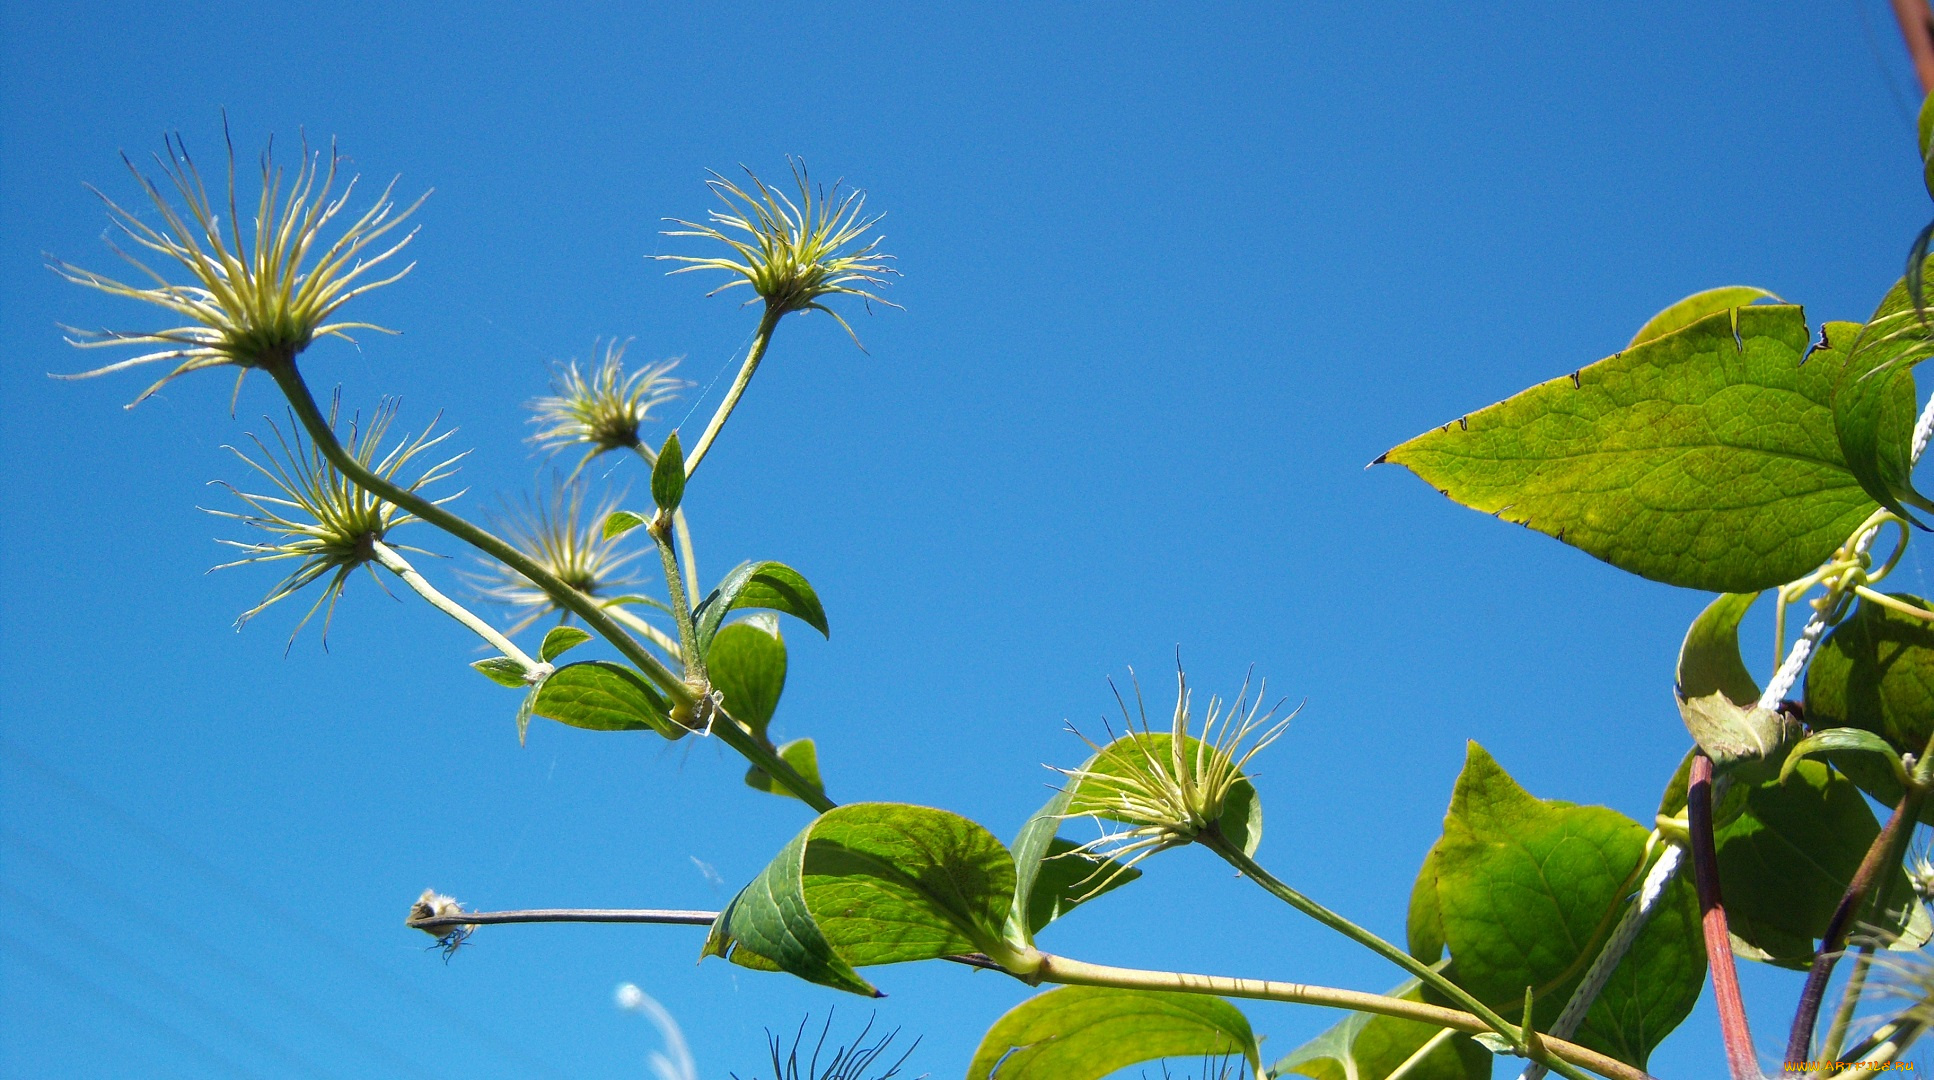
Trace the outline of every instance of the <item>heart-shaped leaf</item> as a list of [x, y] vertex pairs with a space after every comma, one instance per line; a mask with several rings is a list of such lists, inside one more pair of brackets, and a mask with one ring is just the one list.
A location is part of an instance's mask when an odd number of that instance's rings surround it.
[[[1809, 338], [1802, 311], [1788, 305], [1755, 305], [1722, 311], [1423, 434], [1378, 459], [1401, 464], [1457, 502], [1546, 533], [1630, 572], [1670, 584], [1718, 592], [1751, 593], [1794, 580], [1821, 564], [1875, 506], [1844, 457], [1833, 417], [1839, 354], [1817, 352], [1803, 363]], [[1874, 422], [1898, 436], [1896, 413], [1885, 410]]]
[[549, 677], [537, 693], [531, 707], [536, 714], [574, 727], [602, 731], [653, 730], [675, 740], [688, 732], [669, 718], [669, 703], [646, 679], [623, 665], [606, 661], [589, 661], [563, 666]]
[[1014, 865], [1005, 847], [982, 827], [959, 815], [936, 809], [892, 803], [858, 803], [831, 809], [808, 826], [729, 904], [714, 923], [704, 951], [750, 967], [783, 971], [834, 988], [871, 995], [877, 991], [854, 970], [858, 967], [926, 959], [978, 951], [1000, 956], [1011, 952], [1001, 927], [1013, 898]]
[[1169, 1058], [1211, 1058], [1239, 1056], [1260, 1076], [1259, 1048], [1248, 1021], [1238, 1009], [1220, 998], [1202, 995], [1095, 987], [1064, 987], [1034, 997], [1006, 1013], [985, 1035], [970, 1064], [967, 1080], [1098, 1080], [1132, 1065]]
[[[1482, 1000], [1514, 1015], [1522, 1010], [1527, 986], [1534, 990], [1536, 1027], [1548, 1029], [1615, 926], [1645, 872], [1648, 829], [1610, 809], [1535, 798], [1512, 780], [1482, 748], [1473, 743], [1453, 796], [1443, 835], [1429, 854], [1413, 896], [1410, 933], [1413, 953], [1434, 963], [1447, 945], [1452, 959], [1451, 977]], [[1576, 1041], [1642, 1068], [1652, 1048], [1688, 1015], [1702, 988], [1705, 967], [1696, 900], [1688, 881], [1675, 881], [1660, 907], [1598, 997], [1578, 1031]]]

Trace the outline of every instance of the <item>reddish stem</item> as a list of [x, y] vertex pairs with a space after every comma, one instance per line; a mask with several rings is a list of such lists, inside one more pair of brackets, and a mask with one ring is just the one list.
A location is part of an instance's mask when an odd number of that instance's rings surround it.
[[1688, 795], [1688, 820], [1696, 888], [1702, 915], [1702, 925], [1712, 983], [1732, 1080], [1762, 1080], [1739, 985], [1727, 922], [1721, 898], [1715, 842], [1713, 832], [1712, 761], [1703, 754], [1695, 754], [1691, 768]]
[[1892, 6], [1924, 93], [1934, 93], [1934, 11], [1925, 0], [1892, 0]]

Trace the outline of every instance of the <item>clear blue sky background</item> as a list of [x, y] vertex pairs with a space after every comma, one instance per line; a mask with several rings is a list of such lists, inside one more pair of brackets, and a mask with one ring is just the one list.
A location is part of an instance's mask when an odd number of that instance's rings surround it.
[[[906, 276], [891, 293], [907, 310], [856, 318], [866, 355], [823, 316], [791, 321], [689, 503], [708, 575], [750, 556], [785, 559], [816, 582], [834, 623], [830, 644], [796, 627], [781, 733], [816, 736], [833, 795], [946, 805], [1010, 836], [1082, 749], [1062, 721], [1095, 725], [1129, 664], [1165, 699], [1177, 645], [1202, 692], [1232, 693], [1250, 667], [1305, 712], [1261, 766], [1267, 863], [1312, 894], [1393, 937], [1470, 737], [1537, 793], [1648, 815], [1687, 742], [1668, 695], [1675, 646], [1704, 597], [1631, 578], [1557, 543], [1453, 506], [1403, 472], [1363, 464], [1421, 429], [1612, 352], [1656, 308], [1705, 286], [1760, 283], [1828, 318], [1864, 317], [1929, 214], [1913, 153], [1908, 65], [1881, 0], [1824, 3], [1465, 5], [1033, 6], [987, 9], [487, 5], [439, 16], [411, 4], [6, 4], [0, 34], [1, 593], [8, 678], [0, 682], [0, 1073], [23, 1077], [639, 1078], [656, 1035], [611, 1002], [619, 982], [638, 982], [683, 1021], [706, 1077], [761, 1075], [761, 1032], [838, 1005], [840, 1027], [870, 1014], [921, 1037], [917, 1068], [956, 1077], [982, 1032], [1025, 988], [943, 964], [881, 970], [878, 1005], [708, 961], [694, 929], [582, 927], [493, 929], [446, 966], [401, 919], [425, 885], [478, 905], [718, 906], [806, 821], [800, 806], [749, 791], [719, 747], [537, 725], [519, 748], [508, 693], [467, 671], [473, 641], [420, 605], [354, 581], [325, 652], [311, 630], [283, 657], [294, 607], [230, 629], [274, 580], [260, 568], [203, 576], [236, 528], [204, 513], [239, 467], [223, 450], [277, 406], [267, 381], [251, 381], [231, 419], [226, 377], [189, 378], [128, 413], [142, 378], [52, 383], [89, 360], [61, 344], [55, 322], [147, 326], [152, 314], [59, 283], [40, 251], [108, 269], [103, 212], [82, 183], [134, 197], [115, 151], [145, 156], [173, 129], [213, 163], [225, 106], [242, 150], [338, 136], [359, 169], [411, 196], [430, 186], [413, 276], [362, 306], [404, 336], [317, 346], [303, 366], [358, 408], [400, 394], [409, 427], [441, 410], [467, 447], [465, 512], [534, 484], [522, 404], [599, 335], [635, 335], [634, 359], [680, 356], [700, 383], [731, 365], [754, 317], [643, 257], [687, 247], [659, 237], [660, 216], [703, 213], [706, 168], [782, 171], [786, 153], [867, 188]], [[1049, 934], [1048, 947], [1099, 960], [1382, 988], [1397, 975], [1186, 851]], [[1720, 1061], [1706, 1004], [1653, 1059], [1663, 1077], [1713, 1076]], [[1745, 987], [1769, 1049], [1791, 1011], [1797, 979], [1753, 969]], [[1273, 1057], [1336, 1019], [1313, 1010], [1252, 1006]], [[1764, 664], [1771, 636], [1755, 622], [1749, 658]], [[630, 464], [606, 481], [644, 489]]]

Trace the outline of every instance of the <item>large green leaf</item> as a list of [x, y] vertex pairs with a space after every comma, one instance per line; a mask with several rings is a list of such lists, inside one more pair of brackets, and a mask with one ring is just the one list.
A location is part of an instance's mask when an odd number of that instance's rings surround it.
[[1760, 593], [1730, 594], [1718, 596], [1695, 620], [1682, 643], [1677, 670], [1677, 689], [1683, 698], [1700, 698], [1721, 691], [1736, 705], [1751, 706], [1760, 697], [1760, 688], [1743, 661], [1738, 642], [1738, 625]]
[[702, 646], [709, 643], [729, 611], [741, 609], [762, 609], [793, 615], [829, 637], [829, 629], [823, 606], [810, 584], [795, 570], [780, 562], [745, 562], [733, 569], [694, 611], [697, 635]]
[[669, 705], [665, 698], [637, 673], [620, 664], [604, 661], [589, 661], [562, 666], [546, 680], [536, 694], [531, 706], [536, 714], [575, 727], [602, 731], [653, 730], [675, 740], [688, 732], [669, 718]]
[[800, 833], [731, 902], [714, 923], [703, 954], [725, 956], [748, 967], [782, 970], [821, 984], [862, 994], [877, 993], [854, 968], [975, 952], [1001, 953], [1006, 946], [1000, 930], [1013, 896], [1014, 865], [1005, 847], [984, 828], [958, 815], [936, 809], [892, 803], [858, 803], [829, 810]]
[[[1536, 994], [1535, 1023], [1542, 1029], [1551, 1025], [1621, 916], [1644, 871], [1648, 830], [1613, 810], [1532, 797], [1474, 742], [1455, 789], [1443, 836], [1430, 853], [1413, 896], [1411, 942], [1424, 959], [1435, 961], [1430, 946], [1449, 947], [1455, 981], [1495, 1008], [1521, 1013], [1527, 986]], [[1650, 1052], [1690, 1011], [1700, 992], [1705, 968], [1696, 901], [1688, 881], [1675, 881], [1661, 906], [1599, 996], [1576, 1035], [1576, 1041], [1642, 1068]]]
[[[1898, 752], [1921, 755], [1934, 731], [1934, 624], [1862, 600], [1848, 617], [1827, 636], [1808, 668], [1805, 689], [1806, 718], [1814, 729], [1845, 727], [1867, 730], [1886, 738]], [[1925, 601], [1913, 595], [1895, 594], [1904, 602], [1925, 608]]]
[[985, 1035], [970, 1064], [966, 1080], [1099, 1080], [1131, 1065], [1168, 1058], [1240, 1056], [1259, 1074], [1260, 1062], [1256, 1039], [1244, 1015], [1226, 1000], [1203, 995], [1093, 987], [1063, 987], [1034, 997], [1006, 1013]]
[[1718, 592], [1753, 592], [1798, 578], [1821, 563], [1873, 509], [1873, 501], [1846, 465], [1835, 430], [1832, 404], [1838, 353], [1817, 354], [1802, 364], [1810, 337], [1800, 308], [1784, 305], [1757, 305], [1720, 312], [1423, 434], [1377, 459], [1401, 464], [1459, 503], [1544, 532], [1630, 572], [1665, 583]]
[[[1803, 968], [1812, 962], [1816, 941], [1825, 931], [1830, 918], [1880, 827], [1854, 783], [1815, 759], [1796, 763], [1787, 778], [1754, 785], [1747, 791], [1745, 810], [1734, 821], [1715, 829], [1722, 892], [1737, 953], [1780, 966]], [[1860, 921], [1894, 931], [1913, 930], [1910, 907], [1898, 903], [1890, 916], [1869, 908]], [[1912, 897], [1903, 872], [1896, 867], [1889, 892], [1897, 901]]]
[[1763, 299], [1778, 302], [1780, 298], [1766, 290], [1750, 286], [1725, 286], [1695, 293], [1669, 306], [1650, 319], [1633, 337], [1625, 348], [1631, 348], [1684, 328], [1708, 316], [1753, 303]]
[[[1399, 1067], [1411, 1065], [1403, 1080], [1485, 1080], [1492, 1075], [1492, 1053], [1465, 1035], [1455, 1033], [1432, 1044], [1442, 1030], [1426, 1023], [1367, 1013], [1354, 1013], [1275, 1063], [1270, 1070], [1271, 1077], [1303, 1076], [1326, 1080], [1383, 1080]], [[1412, 979], [1389, 992], [1389, 996], [1416, 1001], [1424, 1000], [1417, 980]]]
[[[1832, 402], [1836, 432], [1850, 469], [1874, 501], [1905, 515], [1904, 502], [1926, 509], [1934, 508], [1911, 484], [1911, 434], [1915, 411], [1914, 367], [1929, 354], [1934, 338], [1923, 312], [1916, 310], [1905, 277], [1890, 289], [1866, 326], [1830, 323], [1822, 331], [1827, 344], [1815, 353], [1833, 355], [1840, 370]], [[1921, 263], [1923, 276], [1934, 259]]]
[[1048, 924], [1078, 906], [1142, 877], [1141, 870], [1082, 850], [1079, 844], [1056, 836], [1049, 846], [1047, 857], [1041, 863], [1027, 906], [1027, 941]]
[[782, 694], [787, 674], [787, 650], [774, 616], [760, 614], [724, 627], [715, 634], [706, 653], [708, 676], [715, 689], [723, 693], [725, 708], [733, 718], [748, 726], [759, 739], [764, 737]]

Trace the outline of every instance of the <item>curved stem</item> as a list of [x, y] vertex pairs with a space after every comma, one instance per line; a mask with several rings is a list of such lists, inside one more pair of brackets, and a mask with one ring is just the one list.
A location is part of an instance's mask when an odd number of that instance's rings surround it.
[[1820, 1054], [1821, 1060], [1839, 1060], [1857, 1007], [1861, 998], [1872, 963], [1873, 942], [1865, 942], [1859, 948], [1854, 967], [1843, 990], [1842, 997], [1822, 1044]]
[[1702, 914], [1702, 927], [1713, 989], [1732, 1080], [1761, 1080], [1760, 1072], [1741, 995], [1720, 888], [1713, 825], [1713, 765], [1704, 753], [1695, 753], [1691, 767], [1687, 812], [1696, 886]]
[[763, 358], [771, 338], [786, 311], [767, 302], [745, 360], [726, 396], [715, 412], [699, 441], [686, 456], [686, 474], [689, 481], [731, 415]]
[[[697, 698], [691, 688], [628, 632], [594, 599], [569, 586], [511, 544], [439, 506], [376, 475], [343, 448], [292, 361], [263, 368], [272, 376], [314, 443], [342, 474], [359, 486], [504, 563], [544, 590], [558, 605], [581, 617], [592, 630], [612, 645], [676, 702], [690, 706]], [[773, 750], [760, 744], [742, 724], [725, 715], [727, 723], [715, 724], [714, 733], [820, 813], [835, 806], [816, 785], [811, 784]]]
[[1419, 960], [1402, 949], [1307, 897], [1272, 875], [1238, 847], [1232, 845], [1217, 832], [1211, 830], [1197, 836], [1197, 842], [1208, 848], [1267, 891], [1310, 917], [1396, 964], [1431, 988], [1483, 1020], [1487, 1030], [1501, 1035], [1519, 1047], [1523, 1047], [1523, 1037], [1517, 1026], [1505, 1020], [1481, 1001], [1430, 965]]
[[378, 540], [372, 542], [373, 555], [378, 563], [395, 574], [432, 605], [475, 633], [503, 654], [523, 666], [528, 676], [548, 667], [526, 654], [514, 643], [482, 619], [442, 593], [433, 586], [391, 547]]

